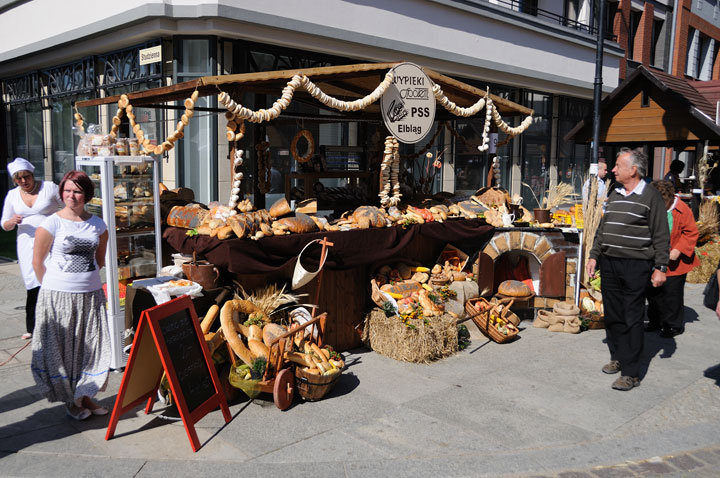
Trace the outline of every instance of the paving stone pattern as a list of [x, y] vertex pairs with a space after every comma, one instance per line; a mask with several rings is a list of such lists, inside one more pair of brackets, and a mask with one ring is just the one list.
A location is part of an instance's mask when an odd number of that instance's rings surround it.
[[[77, 476], [144, 477], [224, 476], [403, 477], [488, 476], [497, 477], [716, 477], [720, 474], [720, 323], [714, 313], [702, 307], [702, 285], [689, 284], [686, 289], [686, 333], [674, 339], [662, 339], [656, 334], [646, 334], [644, 359], [647, 367], [641, 386], [625, 393], [610, 389], [613, 379], [599, 370], [609, 360], [602, 330], [572, 335], [533, 328], [528, 322], [521, 323], [520, 341], [501, 345], [490, 343], [469, 323], [472, 342], [465, 351], [430, 365], [401, 363], [362, 348], [346, 354], [347, 369], [331, 394], [317, 403], [297, 400], [289, 410], [281, 413], [267, 396], [252, 400], [240, 397], [229, 405], [233, 420], [226, 425], [219, 410], [209, 414], [195, 426], [203, 448], [194, 454], [176, 411], [156, 405], [148, 416], [139, 407], [120, 418], [114, 439], [104, 440], [109, 417], [92, 417], [80, 423], [67, 419], [62, 404], [48, 402], [37, 393], [30, 371], [31, 350], [23, 339], [25, 292], [16, 263], [0, 264], [0, 362], [8, 362], [0, 368], [0, 476]], [[123, 374], [111, 373], [107, 390], [97, 396], [101, 403], [111, 409]]]

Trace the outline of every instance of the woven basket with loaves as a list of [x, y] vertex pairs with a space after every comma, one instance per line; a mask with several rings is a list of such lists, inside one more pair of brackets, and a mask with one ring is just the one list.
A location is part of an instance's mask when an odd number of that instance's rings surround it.
[[497, 343], [505, 343], [513, 340], [518, 337], [519, 330], [513, 324], [508, 316], [511, 303], [507, 305], [489, 302], [483, 298], [475, 298], [467, 301], [465, 305], [466, 311], [469, 317], [476, 325], [482, 333]]

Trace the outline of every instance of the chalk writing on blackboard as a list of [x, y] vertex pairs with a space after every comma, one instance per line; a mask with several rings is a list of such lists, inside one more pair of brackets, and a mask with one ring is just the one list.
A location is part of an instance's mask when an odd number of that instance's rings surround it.
[[201, 347], [194, 329], [192, 318], [187, 309], [183, 309], [159, 321], [160, 328], [174, 369], [189, 411], [191, 412], [214, 395], [215, 391], [210, 373], [207, 367]]

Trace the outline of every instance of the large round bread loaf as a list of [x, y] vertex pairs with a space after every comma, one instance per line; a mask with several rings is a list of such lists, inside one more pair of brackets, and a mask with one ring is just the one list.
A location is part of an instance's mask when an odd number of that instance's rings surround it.
[[524, 283], [516, 280], [508, 280], [501, 283], [498, 288], [498, 293], [506, 296], [519, 297], [523, 297], [528, 296], [532, 294], [530, 287]]
[[285, 225], [292, 233], [306, 233], [318, 231], [318, 228], [314, 221], [307, 215], [300, 213], [296, 213], [294, 217], [288, 217], [282, 218], [276, 221], [277, 223]]

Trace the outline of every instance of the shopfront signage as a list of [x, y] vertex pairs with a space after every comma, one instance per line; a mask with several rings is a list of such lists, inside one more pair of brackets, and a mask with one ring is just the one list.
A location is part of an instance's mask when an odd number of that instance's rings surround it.
[[162, 45], [157, 46], [144, 49], [139, 51], [139, 62], [140, 66], [153, 63], [161, 62], [162, 58], [162, 51], [161, 53]]
[[107, 431], [106, 441], [113, 437], [120, 416], [147, 401], [145, 412], [150, 413], [164, 371], [167, 378], [193, 450], [197, 451], [201, 447], [193, 425], [208, 413], [220, 406], [226, 423], [230, 421], [231, 417], [213, 362], [201, 331], [192, 301], [187, 295], [146, 310], [142, 313]]
[[408, 144], [414, 144], [424, 139], [431, 131], [434, 123], [436, 102], [432, 90], [432, 82], [420, 67], [412, 63], [403, 63], [393, 67], [393, 84], [386, 90], [381, 99], [381, 109], [384, 122], [389, 131], [400, 142]]

